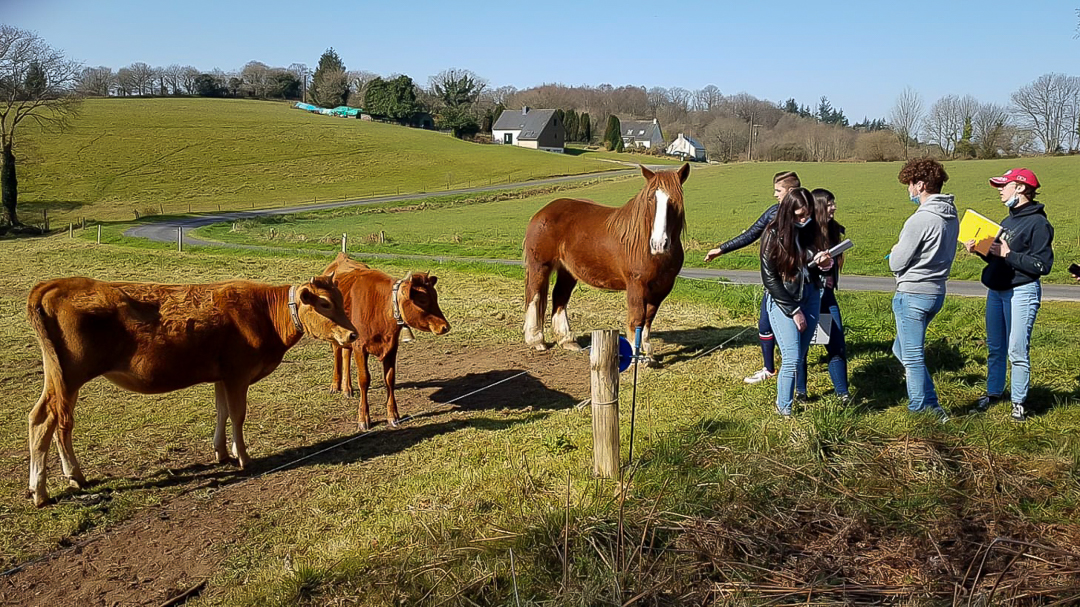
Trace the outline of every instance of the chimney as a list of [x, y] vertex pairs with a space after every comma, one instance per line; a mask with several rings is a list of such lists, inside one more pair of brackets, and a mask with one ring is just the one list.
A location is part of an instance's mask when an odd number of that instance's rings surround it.
[[658, 124], [658, 120], [655, 118], [654, 117], [653, 121], [652, 121], [654, 125]]
[[522, 115], [526, 115], [529, 111], [530, 108], [527, 106], [523, 106], [522, 109]]

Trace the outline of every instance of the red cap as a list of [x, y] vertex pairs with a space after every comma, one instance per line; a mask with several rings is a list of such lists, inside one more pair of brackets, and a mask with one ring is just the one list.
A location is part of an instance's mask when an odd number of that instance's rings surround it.
[[1025, 168], [1017, 168], [1006, 171], [1002, 176], [991, 178], [988, 182], [994, 187], [1002, 187], [1011, 182], [1019, 182], [1029, 185], [1033, 188], [1038, 188], [1040, 184], [1037, 178], [1033, 172]]

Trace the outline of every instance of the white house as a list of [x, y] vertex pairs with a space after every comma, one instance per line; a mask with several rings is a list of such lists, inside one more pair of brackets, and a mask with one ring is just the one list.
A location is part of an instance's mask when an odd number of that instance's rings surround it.
[[625, 147], [630, 147], [634, 146], [641, 147], [648, 149], [657, 146], [662, 146], [664, 142], [662, 131], [658, 122], [655, 118], [649, 121], [620, 120], [620, 124], [623, 143]]
[[493, 143], [511, 145], [552, 152], [563, 153], [565, 144], [565, 126], [553, 109], [533, 109], [526, 106], [519, 110], [504, 110], [492, 127]]
[[688, 159], [702, 161], [706, 160], [706, 151], [703, 145], [691, 137], [688, 137], [681, 133], [679, 133], [678, 137], [666, 148], [665, 153], [672, 156], [679, 156], [685, 160]]

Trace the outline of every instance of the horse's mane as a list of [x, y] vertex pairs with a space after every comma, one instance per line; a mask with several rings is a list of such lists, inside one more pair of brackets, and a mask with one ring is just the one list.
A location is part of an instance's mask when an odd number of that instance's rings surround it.
[[631, 261], [638, 261], [649, 255], [649, 239], [656, 207], [655, 191], [661, 188], [670, 195], [669, 208], [674, 210], [679, 227], [679, 231], [684, 233], [686, 229], [685, 212], [681, 195], [681, 184], [675, 171], [655, 173], [653, 178], [648, 180], [643, 188], [623, 206], [615, 209], [606, 222], [607, 231], [622, 243], [626, 254]]

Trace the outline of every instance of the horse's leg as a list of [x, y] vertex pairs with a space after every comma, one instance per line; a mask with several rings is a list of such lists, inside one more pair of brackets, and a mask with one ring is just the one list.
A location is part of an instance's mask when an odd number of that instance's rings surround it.
[[524, 326], [525, 343], [541, 351], [546, 350], [548, 346], [543, 341], [543, 330], [549, 280], [552, 267], [549, 263], [543, 263], [530, 259], [527, 262], [526, 293], [526, 300], [527, 308]]
[[642, 350], [638, 354], [647, 354], [647, 326], [645, 325], [646, 311], [644, 285], [641, 281], [627, 280], [627, 337], [631, 342], [635, 341], [635, 328], [642, 327]]
[[660, 301], [656, 301], [646, 300], [644, 324], [642, 334], [642, 352], [650, 366], [658, 366], [657, 360], [653, 353], [653, 347], [649, 339], [651, 332], [651, 326], [660, 305]]
[[582, 348], [577, 344], [571, 331], [568, 318], [567, 305], [577, 281], [572, 274], [561, 267], [557, 272], [556, 280], [552, 293], [552, 305], [553, 309], [552, 320], [552, 326], [559, 345], [568, 350], [578, 351]]

